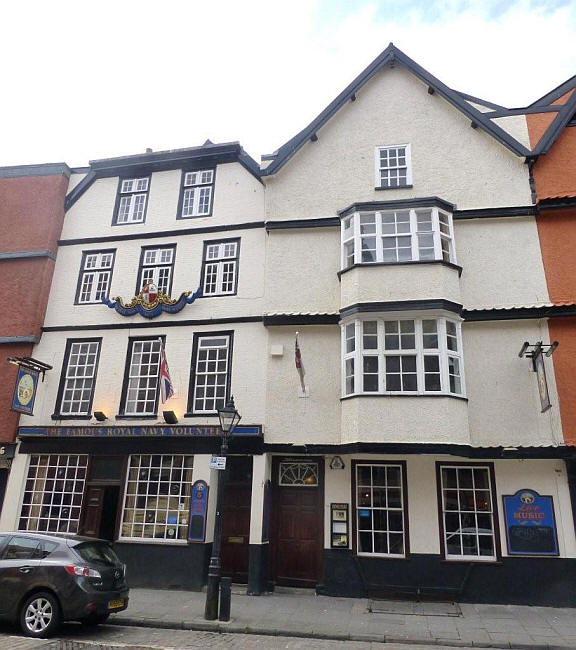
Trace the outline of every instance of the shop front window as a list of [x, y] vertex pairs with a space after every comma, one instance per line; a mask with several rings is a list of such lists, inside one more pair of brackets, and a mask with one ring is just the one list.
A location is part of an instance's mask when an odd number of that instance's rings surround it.
[[67, 533], [77, 533], [80, 516], [88, 462], [88, 455], [31, 455], [19, 523], [19, 530]]
[[120, 539], [130, 539], [175, 540], [186, 541], [188, 532], [193, 461], [193, 456], [175, 455], [131, 455], [129, 462], [122, 518], [121, 535]]

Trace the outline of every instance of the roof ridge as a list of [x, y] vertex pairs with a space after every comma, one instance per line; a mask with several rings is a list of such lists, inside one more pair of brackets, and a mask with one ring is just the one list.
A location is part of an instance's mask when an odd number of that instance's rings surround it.
[[356, 92], [386, 65], [400, 64], [407, 68], [411, 73], [463, 113], [473, 122], [518, 156], [530, 156], [530, 150], [503, 129], [489, 119], [481, 112], [465, 100], [459, 92], [451, 89], [437, 78], [405, 54], [391, 42], [340, 94], [303, 129], [277, 149], [276, 155], [264, 155], [262, 159], [271, 161], [269, 165], [261, 170], [263, 176], [271, 175], [279, 170], [303, 145], [310, 138], [349, 100], [354, 101]]

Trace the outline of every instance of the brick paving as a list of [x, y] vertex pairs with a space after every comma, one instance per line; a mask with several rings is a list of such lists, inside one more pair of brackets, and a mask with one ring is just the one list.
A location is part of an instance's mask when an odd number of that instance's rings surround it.
[[203, 619], [205, 593], [171, 590], [132, 589], [130, 607], [125, 611], [110, 618], [111, 623], [170, 628], [286, 636], [301, 636], [348, 641], [430, 644], [506, 648], [576, 648], [576, 609], [502, 605], [461, 604], [457, 607], [446, 607], [443, 616], [441, 606], [407, 607], [406, 603], [386, 602], [387, 613], [370, 612], [370, 600], [319, 596], [308, 590], [283, 590], [257, 597], [247, 596], [242, 588], [236, 586], [232, 598], [232, 619], [229, 623], [209, 622]]

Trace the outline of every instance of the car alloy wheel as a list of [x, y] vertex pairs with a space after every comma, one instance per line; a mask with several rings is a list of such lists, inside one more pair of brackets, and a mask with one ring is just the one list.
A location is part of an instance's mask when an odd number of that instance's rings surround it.
[[39, 637], [47, 636], [51, 632], [59, 625], [60, 616], [58, 603], [53, 595], [48, 593], [38, 593], [30, 597], [25, 603], [21, 611], [20, 621], [23, 632], [28, 636]]

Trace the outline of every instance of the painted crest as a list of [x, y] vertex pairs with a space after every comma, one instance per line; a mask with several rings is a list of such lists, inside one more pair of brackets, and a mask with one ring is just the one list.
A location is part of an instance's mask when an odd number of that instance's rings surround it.
[[165, 294], [153, 283], [148, 283], [139, 294], [126, 304], [123, 301], [121, 297], [116, 297], [111, 300], [103, 297], [102, 302], [122, 316], [131, 316], [136, 314], [140, 314], [146, 318], [155, 318], [164, 312], [171, 313], [177, 313], [183, 309], [186, 305], [190, 304], [203, 294], [200, 287], [194, 292], [188, 291], [182, 293], [178, 299], [173, 299]]
[[147, 283], [143, 288], [141, 292], [142, 299], [145, 304], [149, 305], [155, 303], [158, 297], [158, 287], [153, 283]]

